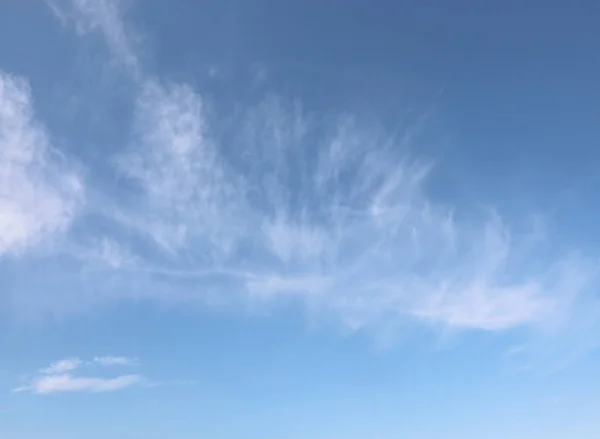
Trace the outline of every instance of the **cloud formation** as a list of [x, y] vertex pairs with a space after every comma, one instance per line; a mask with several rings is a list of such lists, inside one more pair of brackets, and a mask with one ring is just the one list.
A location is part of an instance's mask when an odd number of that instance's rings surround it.
[[[145, 69], [117, 0], [48, 1], [62, 22], [73, 25], [79, 34], [98, 34], [104, 38], [113, 60], [129, 69], [135, 97], [131, 140], [112, 160], [120, 177], [130, 185], [124, 194], [107, 193], [111, 208], [97, 209], [113, 230], [87, 239], [94, 245], [83, 252], [87, 271], [102, 273], [94, 278], [95, 297], [123, 298], [132, 295], [163, 300], [189, 300], [234, 303], [247, 300], [273, 301], [293, 297], [313, 308], [336, 316], [345, 324], [357, 329], [389, 318], [455, 329], [501, 331], [515, 328], [569, 325], [575, 305], [597, 278], [598, 262], [556, 246], [518, 216], [508, 221], [492, 210], [458, 209], [435, 200], [428, 192], [428, 179], [435, 170], [428, 161], [408, 154], [412, 136], [399, 137], [349, 114], [333, 115], [306, 111], [298, 104], [273, 96], [224, 115], [192, 85], [161, 78]], [[46, 134], [31, 117], [30, 93], [24, 82], [4, 75], [2, 81], [0, 139], [10, 147], [3, 148], [2, 175], [8, 182], [0, 207], [9, 226], [0, 228], [0, 253], [32, 246], [44, 236], [67, 230], [84, 195], [80, 180], [59, 161], [51, 161]], [[53, 380], [67, 386], [92, 386], [63, 373]]]
[[96, 356], [93, 361], [103, 366], [129, 366], [138, 364], [138, 359], [134, 358], [119, 356], [102, 356], [100, 357]]
[[24, 79], [0, 72], [0, 257], [5, 254], [19, 254], [44, 242], [47, 237], [67, 231], [74, 217], [84, 201], [84, 191], [82, 181], [63, 155], [50, 144], [46, 131], [42, 125], [36, 121], [32, 107], [30, 87]]
[[90, 362], [83, 361], [78, 358], [72, 358], [55, 361], [48, 366], [39, 370], [39, 374], [28, 384], [14, 389], [14, 393], [27, 392], [38, 394], [46, 394], [68, 392], [89, 392], [94, 393], [115, 391], [142, 384], [147, 381], [140, 375], [122, 375], [110, 378], [98, 377], [87, 377], [75, 376], [68, 372], [95, 363], [104, 366], [128, 366], [140, 364], [137, 359], [127, 357], [105, 356], [103, 357], [96, 357]]
[[124, 26], [122, 19], [122, 2], [117, 0], [44, 0], [60, 22], [64, 25], [73, 25], [78, 34], [82, 35], [92, 32], [99, 32], [105, 40], [109, 48], [114, 54], [116, 58], [134, 74], [139, 70], [139, 61], [134, 49], [132, 32]]
[[108, 379], [93, 377], [75, 377], [69, 374], [55, 374], [38, 377], [31, 385], [15, 389], [14, 392], [21, 392], [28, 391], [38, 394], [45, 394], [71, 392], [90, 392], [94, 393], [103, 392], [108, 392], [120, 390], [133, 386], [138, 385], [144, 380], [138, 375], [124, 375]]
[[50, 375], [55, 374], [59, 374], [73, 370], [81, 366], [83, 363], [80, 359], [76, 358], [70, 358], [57, 361], [51, 364], [47, 368], [40, 369], [40, 373]]

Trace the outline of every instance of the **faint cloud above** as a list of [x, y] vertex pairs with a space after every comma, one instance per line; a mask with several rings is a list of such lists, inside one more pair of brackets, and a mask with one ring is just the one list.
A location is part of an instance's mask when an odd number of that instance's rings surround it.
[[526, 352], [527, 348], [525, 345], [519, 344], [521, 345], [516, 345], [512, 346], [506, 351], [504, 355], [507, 357], [510, 357], [522, 354]]
[[116, 391], [141, 384], [143, 381], [142, 377], [138, 375], [124, 375], [113, 378], [81, 377], [75, 377], [69, 374], [57, 374], [38, 377], [31, 385], [14, 389], [16, 393], [28, 391], [37, 394], [45, 394], [71, 392], [88, 392], [95, 393]]
[[71, 358], [69, 359], [65, 359], [54, 362], [47, 367], [40, 369], [40, 373], [49, 375], [54, 374], [59, 374], [70, 371], [76, 369], [84, 363], [80, 359], [76, 358]]
[[71, 372], [76, 369], [95, 363], [104, 366], [126, 366], [139, 365], [139, 361], [135, 358], [110, 356], [94, 357], [93, 361], [86, 362], [76, 358], [65, 359], [53, 362], [47, 367], [39, 370], [39, 374], [26, 385], [13, 389], [13, 393], [29, 392], [37, 394], [44, 394], [70, 392], [88, 392], [92, 393], [117, 391], [130, 387], [144, 385], [149, 383], [142, 375], [124, 375], [108, 378], [104, 377], [74, 376]]
[[126, 28], [122, 20], [123, 12], [123, 2], [119, 0], [44, 0], [62, 25], [72, 24], [78, 34], [82, 35], [91, 32], [99, 32], [104, 38], [110, 50], [118, 60], [134, 74], [140, 70], [139, 61], [134, 49], [132, 30]]
[[136, 358], [127, 357], [119, 356], [103, 356], [99, 357], [95, 357], [93, 361], [103, 366], [134, 366], [139, 364], [139, 360]]

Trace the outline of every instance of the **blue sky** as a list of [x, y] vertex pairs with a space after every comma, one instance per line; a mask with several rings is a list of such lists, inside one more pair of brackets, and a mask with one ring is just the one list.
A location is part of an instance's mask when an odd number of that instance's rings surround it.
[[0, 7], [0, 434], [10, 439], [126, 438], [320, 438], [594, 438], [598, 436], [600, 309], [600, 236], [597, 231], [599, 174], [600, 6], [594, 2], [473, 1], [365, 2], [356, 0], [300, 1], [7, 0]]

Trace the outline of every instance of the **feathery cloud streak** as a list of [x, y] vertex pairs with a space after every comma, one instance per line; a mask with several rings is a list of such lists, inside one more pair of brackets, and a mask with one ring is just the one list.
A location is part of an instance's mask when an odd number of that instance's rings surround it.
[[35, 120], [31, 100], [31, 89], [24, 79], [0, 72], [0, 256], [7, 254], [19, 254], [43, 242], [49, 236], [66, 231], [84, 200], [84, 192], [82, 183], [78, 175], [69, 165], [60, 152], [51, 146], [45, 129]]
[[73, 370], [81, 366], [83, 363], [80, 359], [76, 358], [70, 358], [57, 361], [51, 364], [47, 368], [40, 369], [40, 373], [45, 374], [59, 374]]
[[103, 366], [130, 366], [138, 364], [138, 359], [134, 358], [119, 356], [120, 357], [112, 356], [103, 356], [99, 357], [95, 357], [93, 361]]
[[16, 393], [28, 391], [38, 394], [45, 394], [69, 392], [90, 392], [95, 393], [116, 391], [140, 384], [144, 380], [138, 375], [124, 375], [113, 378], [81, 377], [76, 377], [69, 374], [56, 374], [38, 377], [31, 385], [14, 389]]
[[143, 384], [146, 380], [141, 375], [121, 375], [113, 378], [91, 377], [82, 377], [74, 376], [71, 372], [81, 367], [94, 363], [104, 366], [129, 366], [138, 364], [136, 359], [125, 357], [105, 356], [103, 357], [96, 357], [90, 362], [83, 361], [78, 358], [69, 358], [53, 362], [47, 367], [40, 369], [38, 374], [29, 384], [13, 389], [14, 393], [27, 392], [38, 394], [45, 394], [69, 392], [89, 392], [93, 393], [117, 391], [130, 387]]
[[[466, 212], [456, 216], [452, 207], [435, 202], [427, 193], [427, 178], [433, 170], [427, 162], [411, 158], [403, 141], [350, 115], [333, 116], [308, 113], [274, 97], [233, 116], [207, 115], [208, 102], [190, 84], [170, 82], [145, 71], [116, 0], [77, 0], [51, 3], [64, 22], [74, 24], [79, 34], [98, 32], [105, 38], [113, 60], [129, 68], [136, 95], [132, 142], [115, 159], [119, 173], [133, 184], [133, 193], [114, 201], [116, 207], [107, 214], [115, 229], [128, 231], [131, 241], [102, 237], [96, 260], [105, 261], [104, 268], [118, 274], [119, 292], [151, 279], [142, 294], [152, 297], [203, 300], [211, 293], [228, 302], [250, 297], [265, 301], [293, 296], [302, 298], [312, 307], [332, 312], [347, 324], [357, 328], [390, 317], [461, 329], [504, 330], [521, 326], [543, 326], [551, 322], [568, 321], [574, 303], [597, 278], [597, 263], [577, 256], [548, 253], [546, 243], [540, 243], [535, 230], [522, 227], [518, 218], [510, 227], [497, 213]], [[230, 127], [226, 139], [217, 128], [221, 122]], [[50, 229], [67, 229], [66, 221]]]

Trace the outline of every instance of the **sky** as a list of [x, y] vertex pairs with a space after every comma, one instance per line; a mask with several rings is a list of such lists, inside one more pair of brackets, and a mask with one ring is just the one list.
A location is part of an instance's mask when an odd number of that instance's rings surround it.
[[600, 28], [600, 4], [593, 1], [520, 1], [198, 0], [3, 0], [0, 11], [0, 436], [9, 439], [142, 438], [151, 439], [336, 439], [391, 438], [592, 439], [600, 434], [596, 408], [600, 402], [600, 243], [597, 187], [600, 183]]

